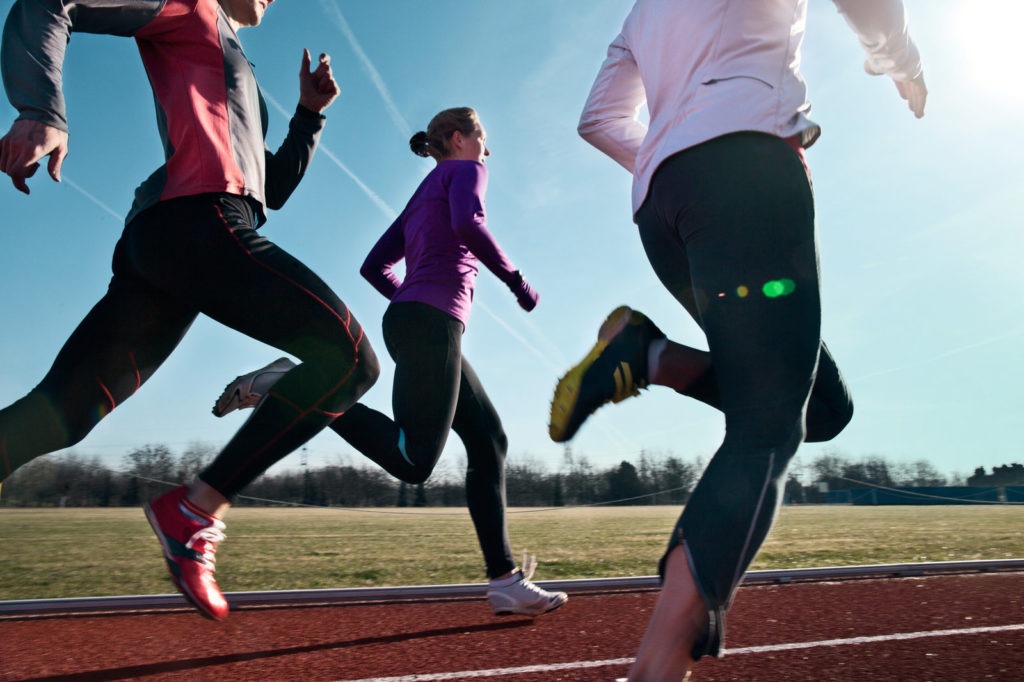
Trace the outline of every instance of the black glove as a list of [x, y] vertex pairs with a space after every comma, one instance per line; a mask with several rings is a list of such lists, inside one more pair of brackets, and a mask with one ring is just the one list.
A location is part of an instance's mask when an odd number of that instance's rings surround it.
[[516, 270], [507, 282], [508, 287], [516, 297], [518, 304], [527, 312], [532, 311], [540, 300], [540, 296], [524, 279], [521, 271]]

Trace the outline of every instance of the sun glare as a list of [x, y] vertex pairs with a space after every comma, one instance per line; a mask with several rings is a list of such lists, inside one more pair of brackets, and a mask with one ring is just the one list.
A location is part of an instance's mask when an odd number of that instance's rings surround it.
[[968, 69], [970, 80], [990, 94], [1005, 97], [1024, 99], [1019, 84], [1024, 63], [1024, 4], [1018, 0], [962, 0], [953, 14], [951, 29], [954, 37], [953, 44], [959, 46], [964, 65]]

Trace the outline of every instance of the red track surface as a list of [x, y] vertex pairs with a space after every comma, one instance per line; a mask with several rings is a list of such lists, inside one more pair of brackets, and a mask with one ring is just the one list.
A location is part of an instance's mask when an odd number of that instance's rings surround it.
[[[483, 601], [450, 601], [239, 609], [224, 623], [212, 623], [186, 611], [64, 616], [7, 617], [0, 620], [0, 680], [74, 681], [97, 680], [376, 680], [420, 674], [422, 680], [493, 679], [526, 682], [613, 680], [624, 675], [633, 656], [657, 593], [645, 591], [573, 595], [563, 609], [538, 619], [492, 617]], [[824, 680], [1024, 680], [1024, 572], [743, 587], [728, 618], [727, 655], [698, 663], [692, 681], [751, 680], [819, 681]], [[534, 670], [516, 673], [507, 669], [528, 666]], [[487, 670], [490, 674], [452, 674]]]

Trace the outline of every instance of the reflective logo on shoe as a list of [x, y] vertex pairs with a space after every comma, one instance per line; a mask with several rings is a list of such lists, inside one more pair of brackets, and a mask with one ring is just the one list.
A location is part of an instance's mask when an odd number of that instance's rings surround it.
[[619, 365], [614, 372], [615, 389], [611, 399], [614, 402], [619, 402], [633, 395], [636, 390], [633, 384], [632, 370], [629, 364], [623, 361]]

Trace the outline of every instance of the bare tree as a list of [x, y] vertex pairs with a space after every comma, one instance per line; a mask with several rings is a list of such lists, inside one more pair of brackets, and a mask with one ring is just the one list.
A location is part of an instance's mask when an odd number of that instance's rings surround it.
[[184, 483], [194, 480], [203, 469], [212, 461], [218, 450], [215, 446], [194, 441], [188, 446], [179, 458], [177, 470], [177, 481]]
[[898, 485], [918, 487], [939, 487], [947, 485], [947, 481], [929, 461], [921, 459], [913, 462], [897, 465], [895, 474]]
[[147, 445], [129, 452], [125, 458], [125, 468], [130, 477], [126, 493], [126, 503], [132, 505], [144, 502], [166, 490], [165, 483], [176, 481], [176, 463], [169, 449], [163, 445]]

